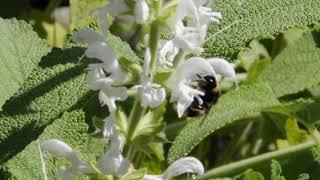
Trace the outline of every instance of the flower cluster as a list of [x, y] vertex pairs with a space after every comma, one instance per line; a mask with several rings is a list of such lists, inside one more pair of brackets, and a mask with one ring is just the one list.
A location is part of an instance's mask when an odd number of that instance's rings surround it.
[[[181, 0], [176, 6], [176, 11], [175, 15], [165, 20], [168, 27], [173, 31], [173, 38], [169, 40], [160, 40], [156, 30], [145, 33], [144, 51], [144, 62], [139, 84], [128, 86], [124, 85], [127, 80], [127, 72], [121, 66], [115, 53], [108, 43], [103, 35], [90, 29], [86, 29], [75, 32], [72, 37], [75, 42], [87, 44], [87, 48], [84, 55], [89, 58], [93, 58], [100, 61], [99, 63], [89, 64], [88, 69], [87, 83], [90, 90], [99, 91], [99, 99], [102, 105], [108, 107], [110, 114], [105, 120], [103, 131], [103, 137], [109, 148], [101, 157], [98, 161], [97, 167], [91, 167], [87, 164], [82, 162], [76, 154], [68, 145], [61, 141], [53, 139], [43, 142], [41, 146], [43, 150], [62, 156], [71, 162], [71, 166], [67, 168], [62, 168], [62, 176], [66, 179], [70, 179], [75, 175], [97, 173], [96, 169], [103, 174], [115, 176], [122, 176], [130, 172], [131, 166], [129, 161], [122, 155], [122, 151], [125, 140], [130, 141], [129, 133], [120, 134], [115, 125], [117, 108], [116, 101], [123, 101], [127, 99], [129, 90], [136, 92], [137, 96], [136, 100], [142, 108], [150, 110], [157, 107], [165, 101], [167, 94], [165, 88], [161, 85], [154, 82], [154, 77], [157, 71], [162, 68], [175, 68], [174, 72], [165, 84], [171, 95], [170, 102], [176, 103], [178, 115], [181, 118], [189, 106], [196, 100], [201, 104], [203, 103], [201, 99], [204, 95], [203, 91], [192, 86], [193, 82], [198, 81], [203, 77], [208, 75], [213, 76], [218, 80], [222, 77], [230, 78], [235, 81], [235, 72], [232, 66], [226, 60], [219, 58], [203, 58], [198, 55], [203, 51], [202, 46], [206, 36], [209, 23], [218, 23], [221, 18], [221, 14], [210, 9], [206, 0]], [[204, 174], [204, 169], [200, 161], [192, 157], [187, 157], [178, 160], [169, 166], [169, 168], [161, 175], [144, 175], [143, 179], [147, 180], [156, 179], [166, 179], [186, 173]], [[138, 24], [152, 24], [152, 28], [160, 28], [151, 23], [157, 22], [157, 17], [151, 13], [151, 7], [155, 2], [143, 0], [137, 0], [131, 15], [134, 22]], [[111, 0], [107, 6], [98, 9], [100, 24], [105, 32], [110, 24], [106, 18], [106, 14], [116, 17], [121, 16], [125, 13], [130, 12], [129, 6], [122, 0]], [[141, 115], [145, 112], [141, 110]], [[128, 122], [130, 127], [132, 122]]]
[[[114, 136], [110, 149], [104, 154], [102, 156], [98, 162], [98, 167], [91, 167], [87, 164], [81, 161], [80, 157], [77, 154], [70, 146], [65, 143], [61, 141], [56, 139], [52, 139], [45, 141], [41, 144], [41, 149], [49, 152], [63, 157], [71, 163], [71, 167], [60, 167], [60, 175], [62, 179], [67, 180], [71, 180], [75, 179], [75, 176], [92, 174], [101, 175], [105, 177], [109, 177], [106, 175], [118, 176], [122, 176], [126, 174], [130, 171], [130, 165], [129, 161], [119, 154], [119, 150], [121, 147], [121, 141], [118, 136]], [[160, 175], [151, 175], [147, 174], [142, 177], [143, 180], [168, 180], [169, 178], [181, 175], [187, 173], [197, 174], [202, 175], [204, 172], [204, 168], [201, 162], [195, 158], [191, 157], [186, 157], [179, 159], [169, 166], [165, 172]]]

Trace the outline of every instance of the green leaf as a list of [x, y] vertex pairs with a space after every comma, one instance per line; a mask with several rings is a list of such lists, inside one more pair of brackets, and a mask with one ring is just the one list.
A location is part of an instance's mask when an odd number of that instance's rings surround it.
[[245, 171], [243, 174], [242, 173], [240, 177], [236, 177], [232, 179], [234, 180], [265, 180], [264, 176], [259, 172], [251, 170], [249, 170]]
[[[84, 113], [81, 111], [65, 112], [62, 117], [54, 121], [51, 125], [47, 126], [39, 138], [28, 145], [23, 151], [19, 153], [14, 157], [2, 165], [2, 168], [0, 172], [0, 176], [3, 178], [5, 177], [9, 179], [44, 179], [42, 168], [43, 165], [45, 165], [46, 171], [49, 179], [56, 179], [58, 176], [58, 167], [67, 165], [65, 161], [55, 156], [48, 156], [50, 158], [44, 158], [44, 164], [42, 164], [40, 153], [39, 144], [44, 141], [50, 139], [58, 139], [66, 143], [71, 146], [74, 150], [78, 151], [84, 148], [87, 140], [86, 135], [87, 130], [87, 126], [84, 119]], [[48, 153], [42, 152], [43, 157], [47, 157]]]
[[308, 89], [311, 94], [316, 98], [319, 99], [320, 97], [320, 84], [317, 85]]
[[238, 90], [231, 91], [221, 97], [216, 105], [213, 106], [207, 117], [201, 125], [202, 117], [193, 120], [183, 129], [179, 135], [175, 140], [169, 151], [168, 159], [171, 163], [175, 160], [181, 157], [186, 155], [198, 144], [206, 137], [218, 130], [240, 119], [256, 115], [262, 110], [269, 107], [279, 105], [279, 103], [272, 92], [272, 91], [267, 85], [259, 83], [243, 86]]
[[3, 111], [0, 115], [0, 163], [6, 161], [16, 153], [20, 151], [31, 141], [37, 138], [44, 128], [53, 121], [61, 116], [65, 111], [82, 108], [83, 104], [87, 101], [89, 95], [86, 83], [85, 72], [86, 65], [78, 64], [77, 65], [78, 59], [83, 53], [84, 48], [72, 48], [64, 50], [55, 49], [39, 63], [39, 66], [33, 70], [29, 77], [20, 89], [3, 107]]
[[313, 103], [308, 105], [303, 109], [299, 112], [297, 114], [300, 119], [306, 123], [312, 124], [316, 124], [319, 123], [320, 119], [320, 110], [319, 112], [320, 106], [320, 102], [315, 102]]
[[271, 179], [274, 180], [285, 180], [285, 178], [282, 174], [282, 171], [281, 166], [279, 162], [275, 160], [272, 160], [271, 163]]
[[287, 119], [285, 127], [286, 131], [287, 138], [290, 145], [293, 145], [301, 143], [308, 139], [308, 137], [307, 139], [308, 133], [306, 131], [302, 130], [299, 128], [297, 120], [293, 118], [288, 118], [290, 119]]
[[237, 57], [237, 58], [240, 62], [243, 68], [248, 71], [251, 68], [255, 61], [259, 60], [270, 59], [271, 59], [267, 50], [258, 40], [254, 40], [250, 42], [249, 47], [249, 48], [245, 50], [240, 52]]
[[71, 23], [70, 27], [72, 31], [73, 30], [76, 28], [81, 28], [88, 27], [90, 23], [96, 19], [97, 13], [93, 12], [96, 9], [102, 7], [102, 6], [107, 4], [108, 0], [70, 0], [70, 5]]
[[207, 57], [233, 57], [252, 40], [258, 38], [269, 38], [293, 26], [307, 26], [320, 20], [320, 4], [316, 1], [286, 0], [229, 0], [227, 4], [225, 0], [215, 0], [213, 3], [213, 9], [222, 13], [223, 17], [220, 24], [214, 24], [209, 27], [209, 31], [205, 45], [205, 52], [202, 54]]
[[265, 112], [269, 112], [276, 113], [288, 116], [289, 117], [295, 116], [295, 114], [305, 109], [306, 106], [312, 104], [314, 101], [311, 99], [306, 99], [301, 98], [288, 102], [283, 103], [279, 106], [276, 106], [269, 108], [264, 109]]
[[298, 180], [309, 180], [310, 178], [309, 174], [305, 173], [301, 174], [300, 174], [297, 179]]
[[307, 31], [299, 38], [295, 41], [291, 43], [285, 48], [276, 57], [273, 61], [272, 65], [268, 66], [262, 73], [259, 78], [270, 85], [274, 92], [277, 97], [280, 97], [286, 95], [293, 94], [316, 85], [320, 82], [320, 50], [315, 42], [311, 33]]
[[134, 171], [129, 174], [124, 176], [119, 179], [121, 180], [141, 180], [146, 173], [146, 169], [140, 169], [135, 171]]
[[3, 20], [5, 19], [0, 18], [0, 45], [0, 88], [0, 110], [5, 101], [9, 99], [19, 89], [43, 56], [49, 52], [49, 48], [45, 41], [39, 38], [37, 34], [33, 32], [32, 27], [23, 21], [18, 21], [15, 19]]

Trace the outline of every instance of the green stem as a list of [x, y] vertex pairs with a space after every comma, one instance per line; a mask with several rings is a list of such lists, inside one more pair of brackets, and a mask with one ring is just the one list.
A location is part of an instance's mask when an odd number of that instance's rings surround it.
[[137, 126], [139, 122], [139, 121], [144, 113], [144, 109], [140, 104], [139, 100], [136, 100], [130, 115], [129, 120], [129, 126], [127, 138], [127, 141], [131, 141], [133, 140], [133, 136], [135, 132]]
[[233, 175], [249, 168], [273, 159], [277, 159], [292, 155], [306, 150], [316, 145], [317, 145], [315, 141], [310, 141], [305, 143], [288, 148], [275, 151], [267, 153], [261, 155], [246, 159], [236, 162], [222, 166], [216, 168], [208, 171], [207, 173], [202, 176], [198, 177], [198, 180], [203, 180], [213, 178], [224, 177]]
[[179, 51], [177, 55], [175, 56], [174, 61], [175, 62], [173, 62], [175, 67], [177, 67], [183, 62], [185, 54], [182, 49], [179, 49]]
[[253, 125], [253, 122], [249, 122], [246, 126], [239, 134], [237, 132], [237, 137], [235, 137], [234, 141], [233, 141], [229, 144], [228, 148], [219, 158], [217, 162], [218, 165], [225, 164], [227, 162], [229, 162], [232, 157], [237, 150], [238, 150], [242, 143], [246, 141], [247, 137], [248, 134], [250, 130]]
[[55, 9], [57, 7], [61, 4], [62, 0], [51, 0], [49, 5], [47, 7], [45, 11], [46, 16], [49, 17]]
[[316, 127], [315, 126], [311, 124], [310, 126], [309, 124], [307, 125], [306, 126], [309, 132], [310, 133], [317, 144], [320, 145], [320, 134]]
[[124, 148], [123, 152], [126, 156], [126, 157], [130, 159], [130, 160], [134, 158], [133, 148], [132, 143], [137, 126], [139, 122], [145, 111], [145, 110], [140, 104], [139, 100], [137, 99], [136, 99], [129, 117], [129, 127], [126, 141], [126, 145]]
[[151, 59], [150, 66], [150, 72], [152, 75], [155, 70], [156, 63], [157, 59], [157, 53], [158, 43], [160, 35], [159, 28], [159, 24], [158, 20], [154, 20], [151, 25], [150, 38], [149, 44], [150, 50]]

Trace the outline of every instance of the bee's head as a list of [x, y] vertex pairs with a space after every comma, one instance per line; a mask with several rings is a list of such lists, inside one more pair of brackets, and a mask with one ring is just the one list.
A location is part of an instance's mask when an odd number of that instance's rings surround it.
[[204, 76], [203, 79], [205, 80], [206, 84], [206, 86], [209, 86], [211, 88], [215, 88], [217, 85], [217, 81], [215, 77], [216, 76], [210, 75], [206, 75], [208, 76]]

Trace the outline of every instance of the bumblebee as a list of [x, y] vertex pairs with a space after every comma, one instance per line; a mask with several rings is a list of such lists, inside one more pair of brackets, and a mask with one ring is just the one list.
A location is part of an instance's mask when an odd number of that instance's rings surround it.
[[204, 96], [200, 96], [200, 99], [195, 97], [192, 103], [187, 110], [187, 116], [190, 117], [194, 117], [206, 114], [210, 109], [213, 104], [217, 103], [218, 100], [220, 96], [221, 92], [216, 79], [214, 75], [209, 75], [202, 77], [199, 75], [196, 76], [200, 79], [196, 81], [196, 86], [193, 88], [195, 88], [203, 92], [204, 92]]

